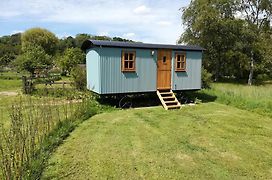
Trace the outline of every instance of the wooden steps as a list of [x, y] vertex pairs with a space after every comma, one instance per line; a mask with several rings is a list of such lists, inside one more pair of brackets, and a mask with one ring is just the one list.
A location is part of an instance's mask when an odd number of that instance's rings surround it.
[[179, 102], [175, 96], [171, 89], [167, 89], [169, 90], [157, 90], [157, 94], [163, 106], [166, 110], [171, 109], [179, 109], [181, 106]]

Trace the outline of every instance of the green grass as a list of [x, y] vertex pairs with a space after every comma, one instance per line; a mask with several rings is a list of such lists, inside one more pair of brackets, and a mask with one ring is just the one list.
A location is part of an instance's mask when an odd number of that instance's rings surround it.
[[3, 91], [11, 91], [20, 90], [22, 87], [22, 81], [20, 80], [6, 80], [0, 79], [0, 92]]
[[237, 107], [241, 109], [249, 110], [255, 112], [265, 115], [271, 116], [272, 118], [272, 84], [270, 84], [259, 86], [251, 86], [227, 83], [214, 83], [211, 89], [207, 89], [203, 90], [198, 93], [198, 97], [199, 99], [210, 100], [233, 106]]
[[180, 110], [170, 111], [164, 111], [161, 107], [146, 109], [123, 110], [97, 115], [81, 124], [71, 135], [57, 150], [50, 159], [48, 168], [44, 173], [42, 179], [272, 179], [272, 119], [261, 115], [232, 107], [216, 103], [204, 103], [193, 107], [185, 107]]
[[14, 71], [8, 71], [4, 72], [0, 72], [0, 79], [7, 80], [20, 80], [22, 76], [28, 76], [29, 74], [25, 72], [21, 73], [18, 73]]
[[9, 123], [10, 119], [9, 109], [11, 105], [14, 101], [19, 99], [19, 97], [17, 96], [6, 96], [0, 95], [0, 123], [4, 125], [5, 128]]

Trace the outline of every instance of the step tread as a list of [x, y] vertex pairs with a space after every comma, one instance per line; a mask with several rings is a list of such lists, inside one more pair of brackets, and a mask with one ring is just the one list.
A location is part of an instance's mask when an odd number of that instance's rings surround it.
[[166, 107], [170, 108], [180, 108], [182, 106], [178, 105], [171, 105]]
[[174, 93], [171, 92], [161, 92], [163, 93], [160, 92], [161, 95], [172, 94]]
[[174, 100], [176, 101], [165, 101], [165, 103], [178, 103], [178, 101]]
[[164, 97], [161, 98], [165, 99], [175, 99], [175, 97], [173, 96], [168, 96]]
[[158, 89], [157, 94], [160, 100], [163, 105], [163, 106], [166, 110], [170, 109], [174, 109], [181, 108], [181, 106], [175, 95], [172, 91], [173, 90], [169, 90], [159, 91]]

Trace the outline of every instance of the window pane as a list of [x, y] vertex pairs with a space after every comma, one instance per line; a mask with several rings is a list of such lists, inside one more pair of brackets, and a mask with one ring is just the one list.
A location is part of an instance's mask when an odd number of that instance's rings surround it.
[[181, 67], [181, 63], [179, 62], [177, 62], [177, 69], [180, 69]]
[[181, 68], [184, 69], [185, 69], [185, 63], [183, 61], [181, 64]]
[[125, 53], [124, 56], [124, 60], [128, 60], [128, 53]]
[[132, 69], [133, 69], [133, 66], [134, 62], [129, 62], [129, 68]]
[[179, 55], [177, 55], [177, 61], [180, 61], [181, 60], [181, 56]]
[[129, 55], [129, 60], [133, 60], [134, 59], [134, 55], [135, 54], [131, 53]]
[[184, 62], [185, 60], [185, 56], [183, 54], [181, 57], [181, 61]]
[[130, 62], [126, 61], [124, 63], [124, 67], [126, 70], [129, 66], [129, 63]]

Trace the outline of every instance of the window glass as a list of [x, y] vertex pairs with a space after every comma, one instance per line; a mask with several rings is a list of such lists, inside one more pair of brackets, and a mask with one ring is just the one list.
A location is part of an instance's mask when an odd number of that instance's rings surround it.
[[166, 63], [166, 56], [164, 56], [163, 59], [163, 63]]
[[128, 53], [125, 53], [125, 55], [124, 60], [128, 60]]
[[129, 53], [129, 60], [131, 60], [131, 62], [134, 58], [133, 59], [134, 55], [133, 53]]

